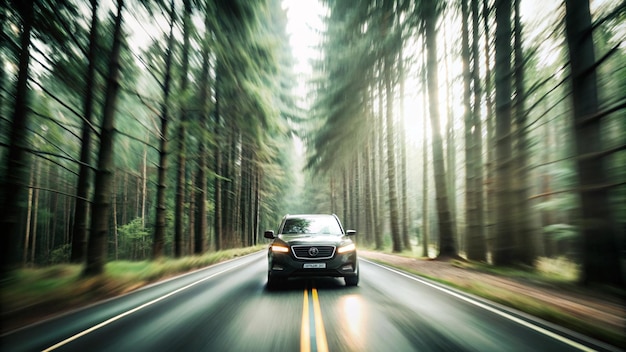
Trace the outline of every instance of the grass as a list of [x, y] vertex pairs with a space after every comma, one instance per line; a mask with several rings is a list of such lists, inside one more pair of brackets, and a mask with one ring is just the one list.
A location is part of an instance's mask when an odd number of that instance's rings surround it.
[[128, 292], [153, 282], [261, 250], [265, 245], [226, 250], [203, 255], [173, 259], [166, 258], [156, 261], [119, 261], [109, 262], [105, 267], [105, 273], [101, 276], [85, 278], [81, 276], [82, 265], [61, 264], [43, 268], [26, 268], [15, 271], [2, 290], [2, 329], [7, 331], [18, 326], [37, 320], [44, 316], [54, 314]]

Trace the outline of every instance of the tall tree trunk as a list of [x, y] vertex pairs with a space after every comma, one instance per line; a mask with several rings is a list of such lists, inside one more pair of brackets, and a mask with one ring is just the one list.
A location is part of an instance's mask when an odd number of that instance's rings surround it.
[[89, 197], [91, 173], [90, 167], [91, 163], [91, 150], [92, 124], [94, 100], [94, 84], [96, 72], [95, 67], [95, 63], [97, 51], [98, 19], [97, 13], [98, 7], [98, 0], [91, 0], [92, 13], [91, 26], [89, 37], [88, 66], [87, 70], [83, 104], [83, 110], [84, 118], [81, 135], [81, 147], [80, 162], [77, 188], [76, 207], [75, 211], [70, 262], [75, 263], [82, 262], [85, 258], [85, 250], [87, 235], [89, 204]]
[[484, 61], [485, 73], [486, 123], [486, 134], [487, 138], [486, 147], [486, 165], [485, 170], [486, 174], [485, 181], [486, 186], [484, 191], [485, 207], [485, 231], [487, 250], [493, 252], [493, 244], [495, 236], [495, 208], [496, 204], [495, 199], [494, 185], [495, 157], [495, 149], [494, 104], [493, 99], [491, 60], [490, 38], [489, 15], [490, 11], [489, 0], [483, 0], [482, 5], [484, 39], [484, 53], [485, 57]]
[[493, 258], [496, 265], [512, 265], [516, 260], [515, 239], [511, 234], [514, 224], [512, 213], [514, 202], [512, 190], [512, 155], [511, 122], [512, 109], [511, 100], [511, 81], [512, 77], [511, 62], [511, 0], [498, 0], [496, 4], [496, 31], [495, 52], [496, 64], [495, 68], [496, 112], [496, 173], [495, 177], [496, 217], [495, 245]]
[[434, 2], [426, 2], [422, 4], [424, 7], [424, 21], [427, 52], [427, 73], [430, 119], [431, 121], [434, 177], [435, 179], [436, 202], [439, 224], [439, 252], [438, 257], [458, 257], [457, 252], [448, 198], [448, 191], [446, 185], [446, 173], [443, 155], [443, 145], [440, 130], [439, 98], [438, 89], [439, 85], [438, 76], [438, 62], [437, 58], [436, 27], [438, 16], [437, 4]]
[[[543, 202], [550, 202], [552, 199], [552, 169], [549, 164], [551, 157], [556, 133], [553, 132], [556, 124], [547, 124], [542, 127], [541, 146], [541, 163], [546, 165], [541, 169], [540, 180], [540, 193], [545, 195], [542, 199]], [[554, 211], [551, 209], [541, 209], [541, 224], [542, 228], [555, 223], [554, 216]], [[544, 255], [548, 257], [556, 256], [556, 252], [554, 250], [553, 240], [552, 236], [543, 236], [544, 240], [545, 253]]]
[[[174, 239], [174, 255], [177, 259], [182, 256], [183, 241], [185, 228], [184, 223], [184, 209], [185, 197], [186, 175], [186, 142], [188, 114], [185, 107], [187, 102], [182, 102], [181, 106], [179, 127], [178, 130], [178, 162], [176, 186], [175, 216]], [[186, 99], [189, 79], [188, 80], [190, 40], [191, 32], [191, 7], [190, 0], [184, 0], [183, 31], [182, 61], [180, 90], [185, 100]]]
[[365, 146], [363, 171], [365, 174], [364, 178], [365, 212], [365, 234], [364, 238], [366, 243], [369, 244], [373, 243], [374, 223], [375, 212], [373, 202], [374, 193], [375, 189], [372, 183], [372, 172], [371, 168], [372, 160], [372, 149], [371, 142], [367, 142]]
[[517, 204], [515, 204], [515, 221], [516, 247], [517, 253], [516, 258], [523, 264], [532, 266], [534, 261], [534, 254], [530, 212], [528, 197], [529, 178], [528, 169], [528, 155], [529, 145], [527, 136], [525, 102], [526, 98], [524, 84], [524, 78], [525, 64], [522, 49], [522, 28], [520, 14], [520, 0], [514, 0], [514, 7], [515, 11], [514, 20], [515, 25], [514, 30], [514, 57], [515, 67], [514, 71], [515, 93], [514, 111], [515, 115], [515, 161], [513, 183], [514, 198]]
[[[383, 169], [384, 167], [384, 137], [383, 133], [384, 129], [384, 101], [383, 82], [381, 81], [378, 85], [378, 106], [377, 123], [378, 127], [376, 130], [376, 146], [377, 152], [376, 165], [375, 182], [377, 189], [376, 206], [375, 208], [378, 213], [376, 217], [377, 222], [375, 236], [375, 248], [379, 250], [383, 248], [384, 244], [383, 237], [383, 232], [385, 228], [385, 222], [387, 218], [383, 209], [383, 204], [385, 204], [385, 197], [383, 193], [384, 185]], [[382, 63], [379, 63], [379, 70], [382, 70]]]
[[169, 107], [172, 64], [172, 59], [174, 47], [174, 34], [173, 30], [175, 21], [175, 1], [171, 0], [170, 13], [170, 30], [165, 57], [165, 74], [163, 88], [163, 100], [161, 108], [161, 127], [160, 136], [159, 159], [157, 187], [156, 204], [156, 214], [154, 235], [153, 243], [152, 258], [157, 259], [163, 256], [164, 252], [166, 223], [166, 203], [165, 199], [167, 170], [168, 138], [167, 138], [169, 123]]
[[486, 261], [487, 258], [485, 237], [484, 210], [484, 180], [482, 150], [483, 152], [483, 144], [482, 137], [483, 131], [480, 108], [482, 105], [481, 98], [482, 94], [480, 78], [480, 68], [479, 59], [480, 55], [478, 47], [479, 39], [479, 15], [478, 0], [471, 0], [472, 36], [471, 53], [473, 57], [471, 73], [474, 87], [473, 96], [473, 104], [474, 108], [472, 112], [473, 128], [470, 132], [473, 148], [471, 152], [473, 178], [471, 187], [475, 193], [475, 203], [474, 221], [469, 226], [468, 233], [468, 237], [471, 237], [471, 245], [467, 245], [467, 253], [468, 259], [478, 261]]
[[[375, 238], [380, 220], [378, 214], [379, 214], [378, 201], [378, 189], [379, 183], [376, 178], [377, 172], [377, 160], [376, 156], [377, 140], [377, 132], [378, 128], [374, 128], [370, 135], [367, 149], [368, 153], [368, 159], [369, 163], [368, 170], [368, 179], [369, 186], [365, 186], [367, 190], [371, 190], [368, 194], [370, 198], [370, 209], [368, 215], [368, 219], [371, 223], [371, 227], [366, 235], [366, 242], [371, 245], [375, 243]], [[369, 116], [371, 124], [378, 127], [376, 115], [372, 106], [370, 106]], [[374, 94], [375, 88], [371, 86], [368, 95], [371, 102], [375, 100]]]
[[[444, 80], [446, 88], [446, 106], [445, 151], [445, 164], [447, 172], [446, 186], [448, 193], [449, 204], [453, 233], [457, 233], [457, 210], [456, 189], [457, 185], [456, 162], [456, 149], [455, 141], [456, 139], [454, 121], [454, 114], [452, 110], [452, 106], [451, 96], [453, 95], [452, 88], [452, 83], [449, 77], [450, 68], [449, 67], [450, 56], [447, 45], [447, 40], [448, 36], [446, 33], [447, 25], [447, 21], [443, 21], [441, 25], [444, 31], [443, 35], [444, 53], [443, 61], [445, 66], [444, 71]], [[450, 9], [445, 10], [448, 14]]]
[[196, 217], [196, 186], [194, 181], [193, 173], [190, 178], [189, 193], [188, 197], [189, 207], [188, 211], [189, 225], [188, 235], [186, 239], [187, 245], [185, 246], [187, 255], [193, 255], [195, 252], [194, 245], [195, 247], [195, 243]]
[[582, 259], [582, 283], [587, 284], [594, 283], [620, 285], [624, 284], [624, 276], [621, 270], [619, 237], [612, 218], [605, 161], [602, 155], [602, 138], [601, 119], [596, 116], [599, 104], [598, 99], [596, 70], [591, 18], [588, 0], [575, 1], [565, 0], [566, 12], [565, 21], [572, 79], [573, 121], [577, 158], [578, 179], [581, 203]]
[[254, 208], [255, 212], [254, 221], [254, 230], [253, 245], [255, 246], [258, 244], [259, 234], [260, 219], [261, 209], [261, 184], [262, 186], [261, 177], [261, 170], [256, 170], [255, 181], [255, 190], [254, 195], [255, 199]]
[[398, 199], [397, 192], [396, 160], [394, 139], [395, 135], [393, 112], [393, 91], [391, 87], [392, 73], [392, 58], [388, 56], [385, 58], [384, 71], [386, 101], [386, 120], [387, 130], [386, 134], [387, 158], [387, 177], [389, 193], [389, 208], [392, 242], [392, 248], [393, 252], [400, 252], [403, 250], [402, 239], [400, 232]]
[[223, 237], [225, 248], [233, 248], [236, 240], [235, 231], [238, 227], [237, 188], [239, 177], [234, 177], [237, 172], [235, 161], [239, 156], [239, 148], [240, 132], [238, 128], [234, 125], [234, 121], [227, 121], [227, 144], [228, 148], [226, 154], [226, 159], [223, 164], [222, 175], [229, 181], [224, 183], [222, 190], [223, 210], [222, 225], [224, 233]]
[[210, 24], [211, 18], [208, 11], [205, 15], [205, 24], [206, 32], [203, 40], [202, 53], [203, 61], [200, 76], [200, 83], [199, 100], [202, 105], [202, 111], [198, 122], [201, 127], [199, 134], [198, 159], [196, 185], [197, 185], [196, 200], [196, 228], [194, 232], [195, 237], [194, 254], [199, 254], [204, 253], [206, 249], [207, 227], [207, 207], [206, 207], [208, 188], [207, 176], [208, 144], [208, 137], [210, 114], [210, 101], [209, 97], [210, 79], [210, 45], [211, 37]]
[[479, 239], [477, 238], [477, 204], [478, 190], [474, 188], [475, 184], [475, 161], [474, 127], [474, 123], [472, 106], [471, 102], [472, 90], [471, 92], [472, 76], [470, 69], [469, 26], [469, 12], [467, 0], [461, 0], [461, 12], [462, 30], [461, 43], [462, 71], [464, 91], [463, 95], [464, 117], [465, 157], [465, 206], [466, 222], [465, 249], [468, 260], [474, 253], [474, 246]]
[[142, 170], [142, 175], [141, 179], [142, 183], [141, 200], [141, 220], [142, 228], [145, 228], [146, 209], [147, 189], [147, 147], [145, 147], [143, 155]]
[[36, 266], [37, 262], [36, 254], [37, 252], [38, 226], [38, 219], [39, 199], [41, 180], [41, 167], [40, 162], [34, 162], [34, 171], [35, 175], [34, 180], [36, 182], [30, 185], [34, 187], [32, 205], [32, 220], [29, 225], [31, 228], [31, 236], [32, 240], [31, 249], [31, 264]]
[[[428, 140], [427, 136], [428, 126], [427, 109], [428, 103], [425, 91], [423, 94], [423, 113], [424, 118], [422, 132], [423, 130], [422, 141], [422, 220], [422, 257], [429, 257], [429, 210], [429, 206], [428, 167], [429, 164], [428, 159]], [[425, 73], [425, 69], [422, 79], [422, 86], [426, 87], [427, 82]], [[424, 54], [427, 50], [423, 50]]]
[[111, 194], [112, 206], [112, 214], [111, 218], [113, 223], [113, 233], [114, 231], [113, 238], [114, 256], [115, 260], [119, 260], [118, 245], [118, 234], [117, 229], [118, 225], [117, 216], [118, 211], [117, 210], [117, 191], [116, 186], [115, 177], [113, 177], [113, 185]]
[[109, 232], [110, 211], [111, 203], [111, 190], [114, 174], [114, 143], [116, 106], [119, 88], [119, 60], [122, 37], [122, 13], [124, 5], [124, 0], [118, 0], [112, 46], [108, 71], [107, 84], [100, 139], [100, 148], [96, 173], [94, 199], [92, 210], [92, 223], [87, 248], [87, 257], [83, 275], [88, 276], [102, 274], [107, 255], [107, 239]]
[[406, 127], [404, 103], [405, 99], [405, 77], [406, 75], [403, 54], [401, 48], [399, 55], [399, 63], [400, 89], [399, 93], [400, 103], [400, 134], [400, 179], [400, 194], [402, 214], [401, 215], [401, 227], [404, 249], [408, 250], [412, 249], [409, 226], [410, 218], [409, 212], [408, 187], [407, 181], [409, 177], [407, 169], [407, 153], [406, 148], [407, 142], [406, 133]]
[[35, 166], [36, 162], [31, 163], [31, 168], [28, 187], [27, 198], [26, 224], [24, 234], [23, 262], [24, 267], [28, 266], [29, 262], [29, 249], [31, 245], [31, 235], [33, 211], [33, 197], [35, 178]]
[[[51, 241], [50, 249], [53, 250], [57, 247], [57, 240], [56, 236], [57, 232], [57, 225], [63, 222], [64, 217], [59, 215], [59, 197], [58, 193], [54, 193], [50, 195], [52, 196], [51, 204], [51, 213], [54, 214], [51, 218], [50, 233]], [[58, 179], [58, 172], [56, 168], [51, 168], [51, 174], [52, 172], [51, 181], [52, 184], [56, 184]], [[68, 258], [63, 258], [63, 260], [70, 259]], [[62, 211], [60, 215], [63, 215]]]
[[214, 239], [214, 248], [217, 252], [222, 249], [223, 228], [222, 223], [222, 206], [222, 183], [221, 179], [223, 162], [222, 157], [221, 146], [223, 137], [222, 134], [223, 129], [220, 125], [221, 103], [220, 101], [221, 97], [221, 78], [220, 67], [222, 66], [218, 61], [216, 72], [215, 99], [215, 133], [216, 139], [214, 151], [215, 164], [214, 189], [215, 206], [214, 213], [214, 226], [215, 230]]
[[[385, 134], [386, 140], [386, 154], [387, 168], [386, 172], [388, 187], [389, 212], [392, 244], [392, 248], [393, 252], [401, 252], [403, 248], [402, 238], [400, 232], [400, 218], [398, 201], [397, 178], [396, 169], [397, 169], [395, 145], [395, 138], [394, 113], [393, 109], [394, 101], [394, 93], [392, 85], [394, 70], [396, 64], [395, 59], [395, 53], [388, 52], [384, 55], [382, 65], [385, 102], [385, 118], [386, 130]], [[393, 13], [393, 1], [383, 1], [384, 22], [382, 25], [382, 39], [387, 40], [392, 35], [394, 24], [392, 19]]]
[[28, 162], [25, 150], [28, 141], [27, 134], [27, 126], [29, 117], [27, 104], [31, 38], [31, 32], [34, 20], [33, 0], [17, 1], [17, 10], [21, 20], [21, 31], [18, 58], [18, 74], [16, 84], [14, 109], [9, 134], [9, 149], [3, 173], [0, 183], [1, 191], [0, 196], [1, 218], [0, 227], [2, 231], [0, 238], [0, 277], [4, 279], [10, 277], [6, 275], [19, 264], [19, 242], [21, 238], [19, 231], [20, 225], [19, 220], [23, 205], [23, 198], [26, 190], [23, 184], [28, 171]]
[[244, 150], [242, 151], [240, 180], [238, 187], [240, 211], [239, 210], [240, 218], [240, 238], [241, 246], [247, 246], [249, 223], [249, 217], [250, 196], [249, 192], [251, 189], [251, 164], [250, 166], [251, 154], [248, 150], [249, 146], [248, 145], [251, 141], [246, 137], [242, 147]]
[[207, 185], [206, 164], [206, 142], [203, 136], [200, 142], [198, 162], [196, 177], [196, 184], [197, 190], [195, 194], [196, 214], [194, 237], [194, 254], [203, 254], [206, 250], [207, 224], [207, 214], [206, 199], [208, 183]]

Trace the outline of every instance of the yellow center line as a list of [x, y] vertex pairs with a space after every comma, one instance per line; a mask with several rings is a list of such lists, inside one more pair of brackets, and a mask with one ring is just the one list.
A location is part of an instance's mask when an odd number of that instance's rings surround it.
[[[303, 301], [303, 309], [301, 331], [300, 352], [311, 352], [312, 339], [315, 336], [314, 352], [328, 352], [328, 346], [323, 322], [317, 288], [311, 288], [311, 300], [309, 297], [309, 293], [308, 288], [304, 290]], [[313, 326], [311, 326], [311, 313], [314, 319]], [[312, 308], [309, 301], [310, 300], [312, 301]]]
[[306, 289], [304, 290], [303, 307], [302, 324], [301, 329], [301, 333], [300, 352], [310, 352], [310, 336], [309, 313], [308, 290]]
[[324, 328], [318, 296], [317, 289], [313, 287], [312, 292], [314, 310], [315, 324], [316, 334], [317, 352], [328, 352], [328, 348], [326, 336]]

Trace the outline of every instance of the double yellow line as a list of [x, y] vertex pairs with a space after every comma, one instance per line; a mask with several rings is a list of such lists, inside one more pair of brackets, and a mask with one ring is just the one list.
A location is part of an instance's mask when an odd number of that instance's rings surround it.
[[313, 344], [313, 351], [322, 352], [328, 352], [328, 346], [322, 318], [320, 306], [317, 289], [313, 288], [309, 291], [307, 287], [304, 291], [302, 320], [300, 350], [302, 352], [312, 352], [312, 342]]

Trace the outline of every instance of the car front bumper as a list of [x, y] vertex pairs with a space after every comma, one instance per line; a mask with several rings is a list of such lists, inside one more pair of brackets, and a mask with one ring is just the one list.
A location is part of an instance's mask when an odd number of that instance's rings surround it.
[[[268, 269], [269, 275], [275, 278], [302, 277], [309, 277], [313, 276], [322, 277], [346, 277], [358, 275], [358, 263], [356, 251], [340, 254], [335, 254], [333, 258], [321, 260], [305, 260], [292, 258], [292, 255], [285, 253], [270, 253], [268, 257]], [[305, 268], [305, 264], [325, 264], [325, 268]]]

